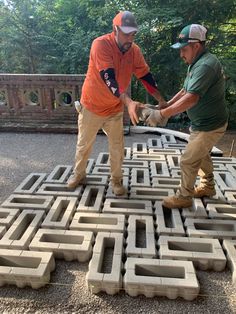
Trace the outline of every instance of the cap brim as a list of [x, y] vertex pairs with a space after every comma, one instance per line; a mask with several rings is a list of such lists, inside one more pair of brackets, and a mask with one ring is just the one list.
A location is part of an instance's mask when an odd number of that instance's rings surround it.
[[188, 43], [190, 42], [184, 43], [180, 43], [178, 42], [176, 43], [172, 45], [171, 44], [171, 48], [178, 49], [182, 48], [190, 44]]
[[123, 33], [128, 34], [133, 32], [137, 32], [138, 30], [138, 28], [136, 27], [120, 26], [119, 27]]

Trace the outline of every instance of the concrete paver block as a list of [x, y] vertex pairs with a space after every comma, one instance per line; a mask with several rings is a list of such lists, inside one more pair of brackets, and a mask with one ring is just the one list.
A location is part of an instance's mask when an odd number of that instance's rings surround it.
[[220, 188], [223, 192], [228, 191], [236, 192], [236, 179], [231, 173], [227, 171], [223, 172], [224, 171], [215, 171], [214, 174], [215, 180]]
[[94, 237], [92, 232], [88, 231], [61, 230], [46, 229], [39, 229], [30, 244], [29, 249], [33, 251], [40, 251], [53, 252], [54, 258], [64, 259], [68, 261], [78, 260], [80, 262], [85, 262], [91, 259], [92, 253], [92, 246], [94, 242]]
[[217, 204], [208, 204], [206, 209], [207, 209], [210, 218], [217, 219], [236, 219], [236, 204], [235, 206], [227, 204], [219, 204], [215, 203]]
[[79, 186], [75, 188], [68, 188], [66, 183], [59, 184], [49, 183], [45, 183], [41, 185], [36, 193], [36, 194], [43, 195], [63, 196], [68, 196], [81, 197], [83, 187], [81, 186]]
[[70, 165], [57, 165], [53, 170], [48, 176], [45, 182], [50, 183], [65, 183], [70, 175], [72, 171], [72, 166]]
[[55, 261], [52, 253], [48, 252], [35, 252], [20, 250], [12, 250], [0, 249], [0, 286], [8, 284], [15, 285], [20, 288], [27, 286], [31, 286], [34, 290], [42, 287], [46, 285], [50, 280], [50, 274], [55, 268]]
[[163, 149], [155, 148], [150, 148], [149, 150], [149, 154], [152, 155], [169, 155], [167, 154], [176, 155], [181, 155], [181, 151], [178, 149], [162, 148]]
[[226, 203], [226, 198], [225, 196], [217, 185], [215, 185], [216, 195], [215, 195], [211, 197], [203, 197], [203, 202], [206, 207], [208, 205], [206, 204], [215, 203]]
[[7, 230], [5, 226], [0, 226], [0, 240], [6, 232], [6, 230]]
[[87, 175], [86, 178], [86, 185], [101, 185], [106, 186], [108, 183], [108, 176], [106, 175], [94, 175], [90, 174], [92, 175]]
[[110, 166], [109, 157], [109, 153], [105, 152], [100, 152], [102, 153], [99, 153], [97, 158], [95, 164], [96, 167], [109, 166]]
[[231, 204], [236, 204], [236, 192], [232, 192], [229, 191], [225, 192], [225, 197], [228, 203]]
[[169, 178], [170, 177], [170, 173], [166, 161], [151, 161], [150, 163], [151, 175], [153, 178], [153, 183], [154, 181], [154, 177], [165, 177]]
[[0, 208], [0, 225], [6, 226], [7, 230], [10, 226], [15, 220], [18, 215], [20, 214], [20, 210], [15, 208]]
[[143, 294], [147, 297], [161, 296], [165, 296], [170, 299], [175, 299], [179, 296], [189, 301], [194, 299], [197, 297], [200, 290], [199, 284], [196, 275], [195, 270], [191, 261], [174, 261], [151, 259], [144, 259], [128, 257], [125, 266], [126, 272], [123, 278], [125, 290], [130, 296], [138, 296], [139, 294]]
[[149, 148], [163, 148], [163, 144], [162, 143], [161, 138], [149, 138], [147, 142]]
[[189, 208], [183, 208], [181, 214], [184, 219], [189, 218], [208, 218], [208, 215], [205, 207], [201, 199], [199, 198], [195, 198], [194, 197], [192, 206]]
[[[92, 174], [95, 175], [106, 175], [110, 176], [110, 167], [99, 167], [95, 166], [92, 171]], [[122, 170], [123, 176], [129, 176], [129, 168], [122, 167]]]
[[131, 147], [125, 147], [124, 150], [124, 159], [126, 160], [127, 159], [131, 159], [132, 152]]
[[236, 164], [227, 164], [225, 165], [226, 169], [227, 170], [228, 170], [235, 179], [236, 177]]
[[221, 163], [215, 163], [213, 162], [214, 171], [228, 171], [228, 170], [225, 164]]
[[45, 211], [23, 210], [18, 217], [0, 240], [0, 248], [15, 249], [28, 249], [29, 244], [39, 227], [45, 214]]
[[165, 157], [164, 153], [163, 155], [157, 153], [156, 155], [156, 153], [150, 154], [141, 154], [135, 153], [137, 154], [133, 154], [133, 160], [145, 160], [150, 161], [152, 160], [165, 161]]
[[149, 173], [149, 169], [143, 168], [132, 168], [131, 171], [131, 180], [130, 184], [131, 188], [133, 186], [150, 187], [151, 187], [150, 177]]
[[148, 166], [148, 161], [144, 160], [128, 160], [128, 159], [123, 161], [123, 167], [128, 168], [147, 168], [148, 170], [149, 164]]
[[175, 193], [179, 187], [180, 183], [180, 179], [176, 178], [164, 178], [159, 176], [157, 177], [153, 177], [152, 181], [152, 185], [153, 187], [164, 188], [169, 188], [174, 189]]
[[160, 201], [156, 201], [158, 202], [155, 202], [155, 213], [156, 217], [157, 231], [159, 235], [164, 235], [181, 236], [185, 236], [185, 232], [181, 218], [181, 217], [180, 213], [178, 209], [166, 209], [168, 208], [163, 209], [162, 203]]
[[43, 210], [48, 211], [52, 204], [54, 200], [53, 196], [29, 195], [12, 194], [7, 198], [5, 202], [3, 202], [1, 206], [3, 207], [12, 208], [26, 209]]
[[156, 254], [155, 238], [154, 225], [152, 216], [138, 215], [131, 215], [128, 220], [128, 226], [127, 230], [128, 232], [128, 236], [126, 240], [127, 244], [126, 251], [126, 255], [129, 256], [141, 257], [148, 258], [152, 258], [156, 257], [157, 253]]
[[186, 149], [186, 145], [188, 144], [183, 143], [179, 144], [181, 143], [175, 143], [177, 144], [171, 143], [167, 143], [169, 144], [163, 144], [163, 148], [172, 149], [176, 149], [182, 151]]
[[32, 173], [28, 175], [19, 186], [15, 189], [14, 193], [18, 194], [33, 194], [38, 188], [45, 179], [47, 175], [46, 173]]
[[219, 240], [215, 239], [191, 238], [182, 237], [178, 237], [160, 236], [158, 242], [160, 248], [159, 253], [161, 259], [186, 260], [192, 261], [195, 267], [204, 270], [212, 269], [215, 271], [221, 271], [225, 269], [226, 263], [226, 258], [220, 244]]
[[224, 240], [223, 243], [223, 248], [225, 249], [227, 258], [227, 263], [232, 272], [232, 280], [233, 284], [236, 284], [236, 240]]
[[179, 169], [170, 169], [171, 176], [174, 178], [181, 178], [181, 170]]
[[172, 189], [151, 188], [133, 187], [131, 187], [130, 194], [130, 199], [143, 199], [155, 201], [156, 200], [163, 200], [164, 197], [166, 197], [174, 195], [174, 190]]
[[149, 215], [153, 215], [152, 204], [152, 202], [148, 200], [136, 200], [126, 199], [106, 199], [104, 203], [103, 212], [106, 213], [120, 213], [126, 215], [134, 214]]
[[132, 144], [132, 148], [133, 154], [142, 154], [142, 153], [146, 154], [148, 153], [147, 144], [148, 143], [136, 143], [136, 142]]
[[57, 197], [56, 200], [51, 208], [48, 213], [41, 226], [43, 228], [63, 229], [63, 228], [67, 229], [71, 221], [75, 211], [76, 211], [77, 198], [75, 197]]
[[74, 217], [70, 225], [69, 229], [74, 230], [82, 230], [93, 231], [95, 234], [99, 232], [124, 232], [125, 228], [125, 216], [120, 214], [112, 214], [84, 213], [77, 213], [79, 212], [75, 213]]
[[163, 144], [167, 144], [172, 143], [177, 144], [177, 142], [175, 136], [171, 134], [162, 134], [161, 137], [160, 137]]
[[[123, 245], [123, 235], [119, 233], [99, 232], [97, 235], [96, 240], [93, 251], [93, 255], [91, 260], [89, 264], [89, 268], [88, 272], [86, 276], [87, 284], [90, 289], [93, 293], [97, 293], [101, 291], [106, 291], [107, 294], [113, 295], [117, 293], [121, 290], [122, 286], [122, 278], [121, 271], [123, 267], [122, 265]], [[111, 251], [112, 255], [109, 261], [109, 267], [104, 265], [104, 261], [106, 256], [106, 252], [107, 250]]]
[[175, 169], [179, 170], [180, 168], [180, 160], [181, 156], [179, 155], [170, 155], [170, 154], [165, 158], [167, 158], [167, 162], [169, 166], [170, 169]]
[[83, 193], [78, 206], [76, 210], [80, 212], [82, 211], [89, 212], [100, 212], [102, 207], [104, 198], [105, 188], [104, 186], [92, 186], [92, 185], [86, 187]]
[[227, 164], [236, 164], [236, 158], [234, 157], [218, 157], [212, 156], [213, 163], [222, 163], [226, 165]]
[[208, 219], [197, 219], [187, 218], [184, 223], [187, 229], [187, 232], [188, 236], [193, 237], [218, 238], [216, 239], [236, 239], [236, 221], [232, 220], [228, 220]]

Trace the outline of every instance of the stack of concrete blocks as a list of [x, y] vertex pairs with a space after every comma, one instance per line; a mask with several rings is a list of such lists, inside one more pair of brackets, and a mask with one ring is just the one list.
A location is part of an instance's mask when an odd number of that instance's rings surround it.
[[233, 273], [233, 281], [236, 282], [235, 268], [236, 258], [236, 158], [213, 157], [217, 195], [211, 198], [194, 199], [192, 207], [183, 209], [174, 208], [169, 210], [162, 206], [162, 198], [176, 194], [180, 181], [180, 159], [187, 143], [170, 133], [150, 138], [146, 142], [133, 143], [131, 147], [125, 147], [123, 167], [123, 183], [127, 190], [126, 195], [119, 197], [114, 197], [110, 180], [110, 169], [109, 154], [101, 151], [96, 160], [89, 158], [86, 170], [86, 182], [74, 189], [67, 189], [67, 183], [73, 172], [72, 165], [58, 165], [49, 173], [31, 173], [0, 206], [0, 285], [13, 284], [23, 288], [26, 284], [34, 288], [41, 287], [49, 282], [51, 273], [55, 267], [55, 259], [63, 259], [67, 261], [90, 262], [86, 278], [88, 287], [93, 294], [102, 291], [112, 295], [123, 290], [131, 296], [143, 294], [147, 297], [162, 296], [173, 299], [179, 296], [191, 301], [199, 295], [200, 287], [196, 275], [197, 269], [206, 270], [223, 271], [227, 262]]

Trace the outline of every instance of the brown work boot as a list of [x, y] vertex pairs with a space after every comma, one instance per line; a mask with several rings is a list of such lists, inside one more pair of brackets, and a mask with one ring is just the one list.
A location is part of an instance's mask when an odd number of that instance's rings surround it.
[[167, 197], [163, 199], [163, 206], [170, 209], [173, 208], [187, 208], [192, 206], [192, 199], [190, 198], [183, 198], [185, 197], [174, 195], [176, 196], [173, 196]]
[[122, 183], [122, 180], [112, 180], [112, 189], [113, 193], [117, 196], [120, 196], [126, 194], [127, 190], [125, 188]]
[[75, 174], [71, 177], [70, 178], [67, 183], [67, 187], [70, 188], [75, 188], [80, 185], [84, 184], [86, 181], [86, 175], [82, 174], [78, 175], [79, 174]]
[[200, 186], [199, 186], [194, 189], [194, 197], [199, 198], [206, 196], [207, 197], [211, 197], [215, 195], [216, 193], [216, 191], [214, 187]]

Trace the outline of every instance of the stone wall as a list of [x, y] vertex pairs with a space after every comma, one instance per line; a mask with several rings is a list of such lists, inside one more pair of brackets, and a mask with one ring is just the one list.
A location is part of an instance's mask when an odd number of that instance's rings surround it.
[[[48, 131], [77, 132], [77, 115], [73, 104], [75, 100], [80, 98], [81, 89], [85, 76], [81, 74], [71, 75], [49, 74], [0, 74], [0, 130], [5, 131], [28, 131], [35, 131], [46, 132]], [[124, 117], [124, 126], [129, 125], [129, 117], [126, 109]]]

